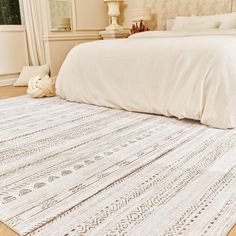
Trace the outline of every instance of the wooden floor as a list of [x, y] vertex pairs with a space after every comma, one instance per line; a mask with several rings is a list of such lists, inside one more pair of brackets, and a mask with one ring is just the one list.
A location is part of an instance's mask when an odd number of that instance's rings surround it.
[[14, 231], [6, 225], [0, 221], [0, 236], [19, 236], [19, 234]]
[[229, 236], [236, 236], [236, 223], [233, 228], [228, 235]]
[[0, 87], [0, 99], [2, 99], [12, 97], [18, 96], [26, 94], [27, 88], [28, 87], [19, 87], [8, 86], [4, 87]]
[[[11, 86], [7, 87], [0, 87], [0, 99], [12, 97], [18, 96], [26, 94], [27, 87], [16, 87]], [[2, 228], [3, 231], [1, 231], [1, 227], [0, 228], [0, 234], [1, 236], [1, 232], [5, 232], [4, 236], [11, 236], [16, 235], [16, 233], [10, 230], [11, 231], [7, 231], [10, 229]], [[228, 235], [229, 236], [236, 236], [236, 225], [235, 225]], [[235, 221], [236, 223], [236, 218]], [[1, 223], [0, 225], [1, 226]]]

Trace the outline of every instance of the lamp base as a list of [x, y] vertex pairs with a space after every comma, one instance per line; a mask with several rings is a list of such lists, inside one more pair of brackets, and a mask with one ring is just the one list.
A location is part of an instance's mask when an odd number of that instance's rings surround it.
[[116, 23], [114, 23], [110, 24], [107, 28], [106, 26], [106, 31], [123, 31], [124, 30], [123, 27]]
[[127, 38], [130, 34], [131, 33], [127, 30], [105, 30], [107, 31], [103, 31], [99, 32], [99, 33], [104, 40], [109, 39], [116, 39]]

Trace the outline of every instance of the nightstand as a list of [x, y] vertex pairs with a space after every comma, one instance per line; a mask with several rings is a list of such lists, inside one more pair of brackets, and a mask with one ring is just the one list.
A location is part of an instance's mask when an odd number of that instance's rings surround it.
[[126, 38], [130, 35], [130, 31], [128, 30], [119, 30], [117, 31], [103, 31], [99, 32], [99, 33], [104, 40], [109, 39], [117, 39]]

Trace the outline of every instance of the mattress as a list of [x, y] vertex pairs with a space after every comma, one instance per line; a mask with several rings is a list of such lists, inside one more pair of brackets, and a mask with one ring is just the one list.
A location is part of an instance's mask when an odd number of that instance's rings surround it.
[[199, 120], [204, 124], [212, 127], [226, 129], [236, 127], [236, 30], [224, 31], [184, 32], [148, 32], [137, 34], [127, 39], [99, 41], [81, 44], [72, 49], [61, 67], [57, 80], [57, 94], [64, 99], [71, 101], [80, 102], [113, 108], [121, 108], [125, 110], [171, 116], [181, 119], [185, 118]]

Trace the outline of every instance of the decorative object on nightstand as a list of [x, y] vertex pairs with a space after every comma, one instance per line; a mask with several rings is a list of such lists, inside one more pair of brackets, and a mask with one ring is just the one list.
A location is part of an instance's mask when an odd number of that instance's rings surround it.
[[135, 33], [147, 31], [151, 30], [149, 28], [145, 26], [144, 22], [150, 21], [152, 18], [151, 13], [151, 9], [146, 7], [142, 7], [140, 8], [136, 8], [131, 11], [131, 13], [132, 21], [137, 23], [132, 25], [131, 33], [133, 34]]
[[118, 18], [120, 15], [120, 4], [121, 4], [125, 1], [123, 0], [104, 0], [104, 4], [105, 2], [108, 6], [108, 15], [111, 23], [108, 27], [107, 26], [105, 31], [101, 31], [100, 34], [103, 38], [104, 39], [105, 39], [126, 38], [129, 34], [129, 31], [125, 30], [124, 29], [121, 25], [118, 24]]
[[71, 31], [71, 18], [65, 17], [64, 17], [60, 19], [60, 26], [59, 30], [70, 31]]

